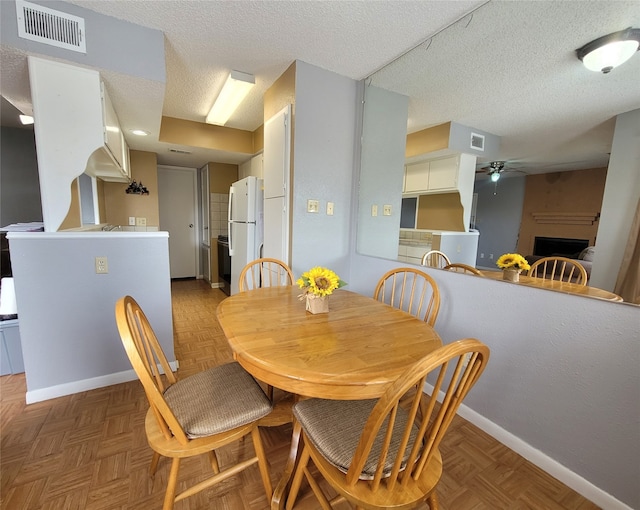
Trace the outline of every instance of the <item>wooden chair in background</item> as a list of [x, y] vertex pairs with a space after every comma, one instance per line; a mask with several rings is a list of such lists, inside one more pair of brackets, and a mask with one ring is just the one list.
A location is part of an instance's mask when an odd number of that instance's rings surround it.
[[291, 269], [283, 262], [277, 259], [271, 258], [259, 258], [247, 264], [242, 270], [239, 277], [239, 291], [251, 290], [256, 288], [265, 287], [293, 285], [294, 279]]
[[474, 275], [479, 276], [483, 276], [479, 270], [472, 266], [466, 264], [460, 263], [451, 263], [447, 265], [442, 269], [451, 271]]
[[424, 254], [422, 258], [421, 265], [434, 268], [443, 268], [447, 265], [452, 264], [446, 254], [438, 250], [431, 250]]
[[[331, 504], [347, 500], [357, 508], [378, 509], [398, 508], [409, 509], [427, 501], [432, 510], [439, 509], [435, 490], [443, 470], [442, 459], [438, 448], [462, 401], [485, 369], [489, 356], [489, 348], [476, 339], [466, 339], [443, 346], [413, 365], [390, 386], [379, 400], [355, 400], [345, 401], [317, 399], [302, 400], [294, 405], [294, 414], [302, 429], [302, 453], [293, 478], [286, 508], [292, 510], [304, 475], [324, 510], [331, 508]], [[422, 393], [414, 394], [409, 407], [399, 405], [406, 392], [416, 387], [423, 387], [430, 372], [435, 382], [431, 395], [421, 401]], [[310, 458], [327, 482], [339, 494], [332, 502], [328, 500], [308, 466]], [[423, 411], [424, 419], [417, 419], [419, 408]], [[437, 402], [442, 392], [441, 403]]]
[[538, 260], [532, 264], [528, 272], [528, 276], [545, 279], [570, 282], [586, 286], [588, 278], [585, 268], [576, 260], [557, 256], [559, 257], [546, 257]]
[[434, 326], [440, 308], [440, 295], [438, 285], [432, 277], [420, 270], [406, 267], [391, 269], [381, 277], [374, 291], [374, 299], [378, 300], [407, 312], [428, 323], [430, 326]]
[[[169, 364], [147, 318], [135, 300], [127, 295], [116, 302], [115, 313], [117, 325], [125, 350], [134, 369], [144, 388], [150, 407], [145, 420], [145, 428], [148, 442], [154, 453], [150, 469], [151, 476], [155, 475], [160, 456], [171, 458], [172, 462], [165, 495], [163, 510], [172, 509], [175, 503], [227, 479], [257, 462], [268, 502], [272, 495], [272, 486], [257, 421], [271, 412], [272, 404], [258, 384], [238, 363], [230, 363], [216, 367], [178, 381]], [[180, 459], [208, 453], [213, 475], [176, 495]], [[221, 471], [215, 449], [239, 440], [248, 435], [252, 437], [255, 455]]]
[[[294, 282], [294, 277], [292, 271], [283, 261], [273, 258], [259, 258], [247, 264], [242, 270], [239, 277], [239, 291], [241, 292], [258, 288], [280, 286], [291, 286]], [[292, 419], [291, 410], [293, 396], [288, 394], [284, 394], [284, 401], [279, 397], [274, 399], [274, 390], [273, 386], [264, 383], [268, 397], [276, 406], [273, 413], [260, 422], [260, 426], [278, 426], [285, 423], [290, 423]]]

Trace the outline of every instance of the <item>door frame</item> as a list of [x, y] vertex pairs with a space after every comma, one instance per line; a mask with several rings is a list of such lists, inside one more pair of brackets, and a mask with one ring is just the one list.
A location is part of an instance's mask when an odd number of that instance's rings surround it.
[[[185, 167], [157, 164], [157, 170], [159, 174], [161, 169], [173, 171], [178, 171], [186, 173], [191, 173], [193, 176], [193, 189], [194, 211], [194, 222], [195, 244], [194, 248], [195, 256], [196, 279], [202, 279], [203, 277], [201, 269], [200, 244], [200, 235], [199, 202], [200, 204], [198, 185], [198, 169], [194, 167]], [[162, 209], [162, 204], [158, 203], [159, 209]]]

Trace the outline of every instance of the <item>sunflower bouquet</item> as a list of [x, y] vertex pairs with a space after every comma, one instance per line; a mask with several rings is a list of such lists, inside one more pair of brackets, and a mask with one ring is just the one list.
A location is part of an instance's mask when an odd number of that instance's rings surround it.
[[300, 278], [296, 282], [300, 289], [303, 289], [302, 297], [310, 295], [321, 297], [329, 296], [333, 291], [346, 285], [346, 282], [340, 279], [336, 273], [329, 269], [317, 266], [302, 274]]
[[530, 270], [530, 265], [522, 255], [510, 253], [507, 253], [500, 256], [496, 262], [496, 265], [500, 268], [505, 270], [508, 269], [519, 271], [526, 270]]

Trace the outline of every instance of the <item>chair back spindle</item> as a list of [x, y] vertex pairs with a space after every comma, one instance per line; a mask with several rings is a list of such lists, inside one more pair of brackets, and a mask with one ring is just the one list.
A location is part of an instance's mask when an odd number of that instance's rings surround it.
[[271, 258], [259, 258], [246, 265], [241, 272], [239, 278], [239, 291], [242, 292], [248, 290], [265, 287], [284, 286], [293, 285], [294, 278], [291, 269], [283, 262], [277, 259]]
[[435, 324], [440, 306], [440, 296], [437, 284], [432, 277], [420, 270], [406, 267], [390, 270], [381, 277], [374, 291], [374, 298], [391, 306], [408, 312], [432, 326]]

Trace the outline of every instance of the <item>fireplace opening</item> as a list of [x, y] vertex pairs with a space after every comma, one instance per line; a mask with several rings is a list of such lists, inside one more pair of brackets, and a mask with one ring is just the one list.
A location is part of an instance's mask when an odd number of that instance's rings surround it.
[[569, 258], [578, 258], [581, 251], [589, 246], [589, 239], [583, 239], [554, 238], [550, 237], [535, 237], [534, 244], [534, 251], [533, 255], [542, 256], [561, 256]]

